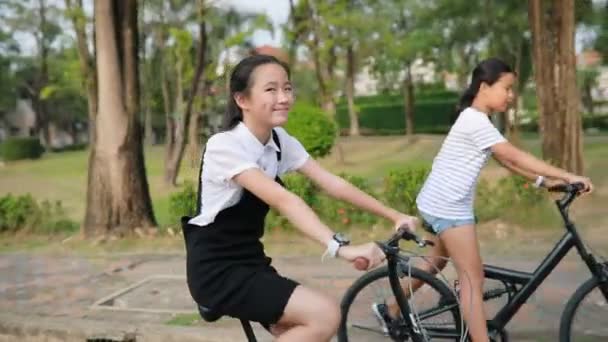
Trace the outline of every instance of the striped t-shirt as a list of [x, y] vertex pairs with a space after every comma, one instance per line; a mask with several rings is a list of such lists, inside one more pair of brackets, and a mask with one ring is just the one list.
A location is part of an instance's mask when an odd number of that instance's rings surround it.
[[438, 154], [433, 161], [432, 169], [419, 194], [416, 201], [419, 210], [436, 217], [452, 219], [469, 219], [474, 218], [473, 204], [475, 195], [475, 190], [481, 169], [487, 162], [491, 154], [491, 146], [506, 140], [494, 126], [489, 119], [488, 115], [470, 107], [460, 113], [458, 118], [450, 130]]

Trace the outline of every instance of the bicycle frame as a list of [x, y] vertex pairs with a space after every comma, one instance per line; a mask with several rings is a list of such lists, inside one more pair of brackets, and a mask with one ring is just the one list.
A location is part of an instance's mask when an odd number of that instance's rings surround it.
[[400, 238], [392, 239], [386, 244], [379, 244], [383, 250], [387, 258], [387, 262], [389, 278], [389, 282], [392, 290], [403, 317], [406, 317], [410, 324], [406, 324], [405, 327], [409, 336], [411, 337], [413, 342], [424, 342], [420, 329], [416, 326], [416, 321], [413, 316], [408, 304], [408, 300], [401, 289], [400, 280], [398, 270], [398, 264], [400, 259], [398, 242]]
[[[511, 288], [513, 295], [488, 323], [489, 331], [501, 332], [523, 305], [554, 270], [571, 249], [575, 248], [593, 276], [597, 278], [603, 285], [600, 289], [608, 301], [608, 263], [604, 264], [597, 261], [595, 257], [589, 252], [582, 241], [574, 224], [570, 219], [568, 213], [569, 206], [576, 197], [578, 192], [577, 188], [568, 187], [563, 198], [555, 201], [559, 211], [563, 219], [566, 232], [535, 270], [531, 273], [488, 265], [484, 265], [484, 271], [486, 279], [492, 279], [501, 281], [506, 284], [520, 286]], [[419, 244], [423, 241], [413, 234], [407, 233], [398, 234], [385, 243], [379, 243], [387, 258], [389, 280], [391, 288], [401, 312], [406, 321], [405, 328], [412, 341], [425, 341], [408, 305], [408, 300], [401, 289], [398, 264], [407, 260], [400, 256], [398, 243], [399, 239], [414, 240]], [[445, 305], [440, 311], [445, 311], [455, 307], [457, 303]], [[454, 332], [444, 331], [446, 337], [457, 337]]]
[[[569, 219], [568, 210], [569, 206], [576, 196], [574, 193], [567, 193], [561, 200], [557, 200], [556, 204], [561, 215], [564, 221], [564, 225], [567, 231], [540, 264], [533, 273], [522, 272], [509, 269], [500, 268], [489, 265], [484, 265], [484, 270], [486, 278], [509, 282], [523, 286], [514, 292], [513, 298], [506, 303], [496, 314], [493, 319], [488, 322], [488, 326], [498, 331], [503, 330], [508, 323], [518, 311], [523, 304], [527, 301], [572, 248], [576, 248], [578, 253], [587, 266], [590, 272], [601, 281], [606, 282], [607, 275], [603, 271], [603, 267], [587, 249], [583, 243], [573, 222]], [[608, 299], [608, 286], [605, 286], [604, 294]]]

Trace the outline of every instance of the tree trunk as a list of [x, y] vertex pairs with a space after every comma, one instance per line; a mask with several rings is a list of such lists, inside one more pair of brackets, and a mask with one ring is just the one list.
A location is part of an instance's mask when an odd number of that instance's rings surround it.
[[560, 72], [558, 88], [565, 93], [560, 97], [564, 100], [558, 102], [564, 107], [559, 109], [563, 116], [562, 147], [562, 154], [560, 158], [560, 165], [564, 168], [574, 173], [581, 174], [584, 172], [584, 167], [582, 155], [582, 123], [580, 111], [580, 98], [577, 85], [576, 72], [575, 35], [575, 0], [561, 0], [559, 7], [561, 21], [558, 27], [559, 55], [558, 65]]
[[178, 57], [177, 73], [178, 77], [176, 91], [176, 108], [175, 115], [181, 115], [174, 127], [175, 131], [175, 141], [169, 154], [169, 158], [165, 170], [165, 183], [173, 186], [177, 185], [177, 180], [186, 145], [186, 133], [191, 139], [189, 143], [194, 144], [194, 148], [200, 150], [199, 146], [198, 129], [198, 114], [196, 115], [196, 123], [189, 129], [194, 101], [199, 92], [199, 84], [205, 68], [206, 60], [207, 38], [206, 25], [204, 20], [205, 10], [205, 0], [199, 0], [198, 4], [199, 16], [199, 38], [198, 42], [196, 67], [190, 88], [188, 100], [184, 107], [182, 96], [183, 98], [182, 79], [183, 75], [182, 68], [182, 60]]
[[405, 132], [409, 142], [413, 142], [414, 126], [414, 115], [415, 117], [414, 108], [415, 101], [414, 86], [411, 71], [411, 64], [407, 63], [405, 67], [406, 74], [403, 80], [403, 84], [402, 91], [404, 103], [405, 117]]
[[347, 61], [346, 74], [346, 93], [350, 123], [350, 136], [360, 136], [358, 114], [355, 107], [354, 101], [355, 67], [355, 57], [352, 45], [347, 46], [347, 53], [346, 57]]
[[168, 115], [168, 119], [171, 124], [168, 123], [167, 130], [171, 129], [172, 130], [167, 132], [172, 138], [166, 145], [167, 150], [166, 155], [164, 180], [167, 185], [175, 186], [178, 172], [176, 162], [178, 158], [182, 158], [178, 154], [181, 148], [184, 144], [186, 129], [183, 115], [185, 107], [183, 100], [183, 74], [182, 69], [183, 63], [181, 58], [178, 55], [175, 67], [176, 73], [174, 100], [174, 108]]
[[47, 34], [48, 34], [46, 15], [47, 11], [46, 0], [38, 0], [38, 16], [40, 20], [38, 30], [38, 35], [35, 35], [38, 52], [38, 58], [40, 73], [37, 75], [32, 88], [33, 105], [36, 117], [36, 121], [33, 134], [38, 138], [42, 138], [41, 140], [43, 145], [48, 152], [52, 148], [51, 144], [50, 125], [47, 107], [47, 101], [41, 97], [41, 93], [48, 84], [49, 79], [48, 72], [48, 52], [49, 50]]
[[[519, 121], [518, 115], [520, 98], [518, 95], [520, 91], [515, 91], [512, 108], [506, 114], [505, 133], [510, 142], [516, 145], [519, 145], [519, 133], [518, 129]], [[521, 75], [521, 67], [523, 56], [523, 41], [520, 41], [517, 47], [517, 50], [515, 58], [515, 71], [517, 75]], [[525, 85], [520, 78], [519, 89], [525, 89]]]
[[96, 0], [94, 6], [97, 56], [96, 63], [98, 73], [99, 99], [96, 127], [96, 143], [91, 147], [90, 173], [87, 194], [87, 203], [84, 227], [85, 236], [93, 236], [99, 234], [120, 234], [127, 233], [137, 228], [147, 228], [156, 226], [151, 204], [144, 163], [141, 132], [139, 118], [139, 98], [137, 28], [137, 0]]
[[543, 158], [548, 160], [572, 172], [582, 173], [583, 169], [581, 131], [581, 123], [579, 109], [579, 99], [576, 81], [574, 38], [575, 21], [574, 14], [574, 0], [560, 0], [552, 1], [548, 4], [544, 4], [542, 0], [529, 0], [529, 19], [532, 30], [534, 65], [537, 95], [539, 104], [539, 125], [542, 138], [542, 146]]
[[[95, 124], [97, 113], [97, 107], [98, 103], [97, 94], [97, 80], [96, 71], [93, 67], [94, 58], [89, 51], [85, 25], [84, 14], [82, 4], [82, 0], [77, 0], [74, 5], [71, 0], [65, 0], [66, 8], [70, 9], [71, 16], [70, 17], [76, 33], [76, 37], [80, 66], [84, 81], [87, 94], [89, 140], [89, 146], [94, 146], [95, 142]], [[89, 161], [93, 160], [90, 157]], [[88, 174], [91, 174], [90, 169]]]

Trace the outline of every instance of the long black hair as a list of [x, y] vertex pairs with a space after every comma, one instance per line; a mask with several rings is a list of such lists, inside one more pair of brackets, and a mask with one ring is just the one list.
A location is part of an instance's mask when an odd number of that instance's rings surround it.
[[480, 62], [474, 69], [472, 74], [471, 83], [461, 96], [457, 110], [458, 114], [471, 105], [477, 95], [478, 92], [482, 83], [485, 83], [490, 86], [497, 82], [503, 74], [513, 73], [513, 69], [505, 62], [497, 58], [490, 58]]
[[236, 94], [241, 93], [247, 94], [250, 88], [253, 83], [252, 76], [253, 71], [259, 66], [266, 64], [277, 64], [284, 68], [287, 73], [288, 77], [290, 77], [290, 71], [288, 66], [273, 56], [267, 55], [255, 55], [244, 58], [236, 65], [232, 71], [230, 78], [230, 93], [228, 97], [226, 110], [223, 121], [223, 130], [229, 130], [235, 127], [239, 122], [243, 120], [243, 114], [241, 109], [236, 102], [235, 97]]

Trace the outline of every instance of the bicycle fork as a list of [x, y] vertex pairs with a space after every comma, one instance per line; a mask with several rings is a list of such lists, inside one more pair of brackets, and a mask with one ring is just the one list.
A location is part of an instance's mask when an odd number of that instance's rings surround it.
[[[405, 296], [400, 284], [398, 270], [397, 262], [396, 258], [389, 258], [388, 262], [389, 281], [392, 291], [394, 294], [402, 316], [405, 322], [405, 328], [409, 336], [413, 342], [425, 342], [424, 333], [418, 325], [418, 323], [414, 314], [410, 309], [407, 298]], [[391, 336], [394, 338], [401, 338], [407, 336]]]

